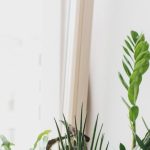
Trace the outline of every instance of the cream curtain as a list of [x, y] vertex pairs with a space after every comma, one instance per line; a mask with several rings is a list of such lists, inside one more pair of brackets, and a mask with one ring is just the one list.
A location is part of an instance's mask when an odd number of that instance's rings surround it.
[[[88, 89], [89, 67], [90, 42], [91, 36], [92, 17], [93, 7], [93, 0], [78, 0], [74, 1], [68, 0], [70, 1], [66, 1], [67, 7], [68, 8], [66, 20], [66, 26], [64, 26], [66, 32], [65, 33], [64, 47], [62, 63], [61, 82], [62, 80], [61, 89], [61, 107], [68, 121], [73, 124], [75, 115], [80, 117], [80, 111], [82, 103], [83, 103], [84, 107], [84, 111], [83, 112], [85, 117], [86, 111], [87, 101]], [[78, 121], [79, 117], [77, 117]]]

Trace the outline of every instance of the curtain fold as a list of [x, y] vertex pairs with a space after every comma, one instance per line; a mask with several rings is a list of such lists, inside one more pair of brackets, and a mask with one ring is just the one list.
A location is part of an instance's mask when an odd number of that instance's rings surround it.
[[61, 101], [63, 101], [63, 111], [69, 123], [74, 124], [74, 117], [77, 116], [77, 122], [79, 119], [81, 106], [83, 102], [84, 109], [83, 110], [84, 117], [86, 113], [87, 100], [88, 90], [89, 68], [90, 43], [91, 37], [92, 18], [93, 8], [93, 0], [82, 0], [72, 1], [70, 0], [70, 4], [68, 6], [70, 7], [68, 12], [70, 13], [68, 18], [67, 29], [65, 36], [66, 37], [65, 50], [65, 61], [63, 61], [63, 70], [63, 84], [61, 87], [61, 92], [63, 97], [61, 97]]

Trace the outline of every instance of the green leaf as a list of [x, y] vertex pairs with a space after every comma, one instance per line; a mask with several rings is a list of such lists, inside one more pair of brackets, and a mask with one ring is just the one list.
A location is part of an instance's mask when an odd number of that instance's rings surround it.
[[44, 136], [49, 134], [50, 132], [50, 130], [46, 130], [44, 131], [38, 135], [38, 136], [35, 143], [34, 144], [33, 150], [35, 150], [37, 146], [37, 143], [38, 145], [39, 141], [41, 141], [41, 140]]
[[133, 49], [129, 42], [126, 40], [125, 41], [126, 45], [130, 51], [134, 53]]
[[83, 103], [81, 107], [80, 120], [80, 124], [79, 137], [78, 146], [78, 150], [82, 150], [82, 142], [81, 144], [82, 140], [82, 125], [83, 127], [82, 123], [83, 119], [82, 120], [83, 116]]
[[149, 60], [150, 58], [150, 52], [149, 51], [146, 51], [142, 52], [137, 56], [135, 64], [136, 63], [137, 65], [137, 61], [138, 62], [144, 58], [144, 59]]
[[75, 126], [77, 134], [76, 133], [77, 144], [78, 146], [79, 140], [79, 134], [77, 125], [76, 116], [75, 118]]
[[2, 142], [2, 145], [0, 146], [2, 146], [6, 149], [11, 150], [11, 146], [14, 146], [14, 144], [9, 141], [4, 135], [0, 135], [0, 138]]
[[69, 144], [70, 150], [72, 148], [71, 139], [69, 129], [67, 121], [66, 123], [66, 119], [64, 115], [63, 113], [63, 115], [64, 123], [67, 135], [67, 139]]
[[142, 116], [142, 120], [144, 124], [146, 129], [148, 130], [146, 131], [150, 131], [150, 130], [146, 122]]
[[84, 136], [86, 125], [87, 117], [87, 113], [86, 115], [83, 128], [82, 135], [82, 139], [81, 137], [82, 142], [81, 142], [83, 146], [84, 144]]
[[120, 144], [120, 150], [126, 150], [125, 146], [121, 143]]
[[97, 138], [94, 150], [97, 150], [97, 147], [101, 133], [102, 132], [103, 124], [102, 124], [98, 135]]
[[145, 37], [144, 34], [140, 34], [136, 43], [136, 45], [140, 43], [141, 41], [145, 41]]
[[97, 127], [97, 126], [99, 115], [97, 115], [97, 116], [94, 128], [92, 139], [90, 150], [92, 150], [94, 145], [95, 138]]
[[109, 141], [106, 146], [105, 150], [108, 150], [109, 145]]
[[134, 47], [135, 45], [132, 40], [128, 35], [127, 37], [131, 45]]
[[128, 67], [125, 63], [126, 62], [122, 61], [123, 66], [126, 73], [130, 78], [131, 74], [131, 73]]
[[142, 76], [140, 72], [138, 71], [140, 70], [135, 70], [137, 71], [134, 71], [130, 77], [130, 85], [132, 82], [136, 82], [139, 86], [142, 80]]
[[60, 131], [60, 130], [57, 123], [55, 119], [54, 118], [55, 122], [59, 136], [60, 141], [62, 149], [63, 150], [65, 150], [62, 137]]
[[138, 55], [142, 52], [147, 51], [149, 47], [149, 45], [146, 41], [142, 41], [138, 44], [137, 45], [135, 48], [134, 58], [136, 59]]
[[118, 73], [119, 78], [124, 87], [128, 90], [128, 86], [126, 82], [121, 74], [122, 73]]
[[139, 36], [137, 32], [135, 31], [131, 31], [131, 35], [134, 42], [135, 44], [137, 41]]
[[133, 68], [130, 62], [126, 56], [124, 54], [123, 56], [126, 62], [130, 67], [133, 72]]
[[133, 62], [133, 59], [129, 52], [127, 48], [123, 46], [123, 49], [124, 51], [131, 59]]
[[135, 122], [136, 118], [137, 119], [139, 112], [139, 108], [136, 106], [134, 106], [130, 108], [129, 113], [129, 117], [132, 122]]
[[103, 133], [100, 141], [100, 143], [99, 150], [102, 150], [102, 147], [104, 139], [104, 135]]
[[146, 148], [143, 142], [139, 137], [138, 135], [135, 135], [136, 139], [137, 142], [140, 147], [141, 148], [143, 149], [141, 150], [146, 150]]
[[149, 61], [144, 58], [142, 59], [138, 62], [136, 64], [134, 69], [135, 71], [138, 70], [140, 74], [144, 74], [147, 70], [149, 66]]
[[131, 103], [131, 104], [135, 105], [135, 101], [136, 102], [139, 91], [139, 84], [135, 83], [137, 82], [132, 82], [128, 90], [128, 97]]

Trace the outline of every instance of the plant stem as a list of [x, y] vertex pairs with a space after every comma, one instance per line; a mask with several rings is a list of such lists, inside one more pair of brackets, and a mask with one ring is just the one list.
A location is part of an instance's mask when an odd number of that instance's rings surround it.
[[135, 136], [136, 130], [136, 122], [134, 121], [132, 125], [132, 150], [134, 150], [134, 149], [136, 146], [136, 140]]

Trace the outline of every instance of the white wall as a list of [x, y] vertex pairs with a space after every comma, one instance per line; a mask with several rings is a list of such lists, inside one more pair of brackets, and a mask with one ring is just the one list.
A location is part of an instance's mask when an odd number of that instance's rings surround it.
[[28, 150], [35, 140], [37, 136], [41, 131], [49, 128], [53, 130], [56, 129], [53, 119], [59, 117], [59, 105], [60, 99], [59, 95], [60, 85], [60, 48], [61, 10], [61, 1], [57, 0], [53, 1], [49, 0], [7, 0], [5, 1], [0, 1], [0, 115], [1, 121], [0, 130], [0, 134], [4, 134], [17, 145], [13, 148], [16, 150]]
[[[104, 122], [105, 128], [105, 132], [107, 137], [110, 141], [111, 147], [110, 149], [117, 149], [120, 142], [122, 142], [129, 146], [131, 143], [131, 134], [129, 125], [128, 120], [128, 113], [126, 108], [121, 100], [120, 96], [126, 96], [123, 88], [118, 79], [117, 73], [121, 70], [122, 47], [125, 36], [132, 30], [136, 30], [139, 32], [144, 32], [148, 41], [150, 41], [150, 21], [149, 17], [150, 11], [149, 7], [150, 5], [150, 1], [146, 0], [95, 0], [94, 9], [93, 27], [92, 36], [91, 52], [90, 73], [90, 78], [89, 101], [88, 111], [89, 115], [89, 125], [88, 129], [90, 134], [91, 132], [92, 126], [94, 123], [97, 113], [100, 113], [100, 120]], [[149, 106], [150, 106], [149, 98], [150, 80], [150, 70], [144, 76], [139, 97], [138, 102], [142, 109], [140, 115], [144, 116], [150, 126], [149, 114], [150, 112]], [[145, 130], [142, 123], [138, 123], [140, 131], [137, 132], [143, 135]], [[129, 149], [129, 147], [126, 148]]]

